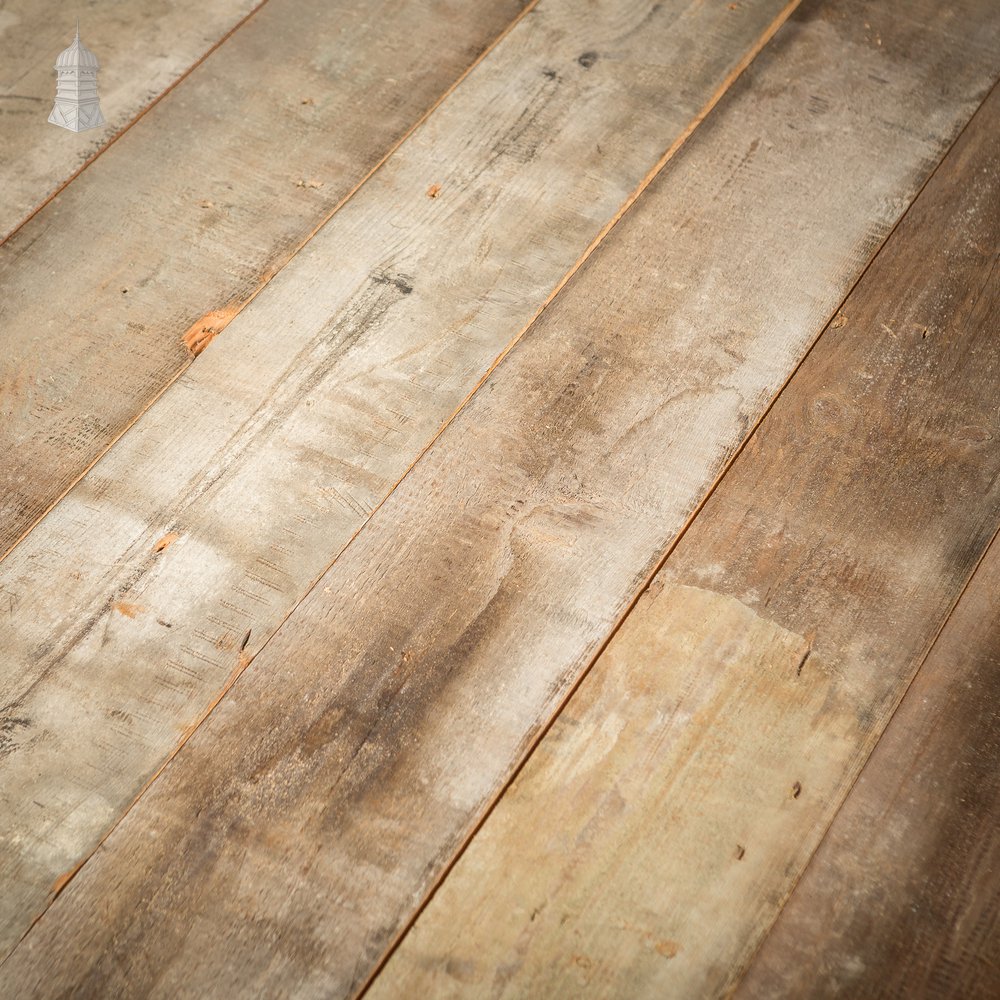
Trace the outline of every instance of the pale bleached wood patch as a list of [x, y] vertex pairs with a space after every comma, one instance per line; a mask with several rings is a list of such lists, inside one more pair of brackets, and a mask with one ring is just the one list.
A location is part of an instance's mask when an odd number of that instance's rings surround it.
[[812, 795], [823, 782], [826, 756], [841, 752], [853, 726], [853, 710], [835, 695], [830, 677], [817, 657], [809, 658], [809, 683], [803, 683], [796, 670], [810, 652], [810, 641], [776, 626], [732, 598], [697, 588], [666, 583], [641, 600], [587, 679], [367, 995], [373, 998], [412, 996], [456, 997], [715, 996], [719, 987], [709, 974], [724, 970], [730, 960], [735, 906], [743, 919], [774, 908], [769, 842], [796, 840], [802, 788]]
[[0, 694], [6, 717], [28, 720], [0, 765], [0, 840], [9, 847], [0, 857], [6, 888], [0, 902], [9, 947], [251, 657], [258, 651], [450, 417], [672, 145], [679, 141], [786, 12], [785, 0], [766, 0], [731, 11], [726, 7], [611, 0], [590, 6], [584, 20], [571, 0], [548, 0], [518, 26], [244, 312], [207, 346], [195, 364], [0, 566], [0, 591], [9, 608], [0, 625], [4, 664]]
[[0, 248], [0, 557], [9, 550], [256, 293], [523, 9], [521, 0], [456, 0], [401, 3], [391, 0], [271, 0]]

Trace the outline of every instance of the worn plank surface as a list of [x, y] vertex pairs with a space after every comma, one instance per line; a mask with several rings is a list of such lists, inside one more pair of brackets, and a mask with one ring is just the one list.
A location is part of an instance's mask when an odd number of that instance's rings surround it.
[[217, 333], [522, 9], [522, 0], [375, 0], [271, 0], [0, 249], [0, 480], [0, 555], [7, 551], [188, 363], [209, 337]]
[[591, 6], [585, 23], [570, 0], [551, 0], [523, 21], [246, 310], [0, 567], [3, 719], [18, 720], [0, 768], [0, 914], [9, 946], [166, 758], [320, 576], [628, 198], [665, 151], [678, 141], [784, 11], [783, 1], [766, 0], [735, 14], [726, 7], [610, 0]]
[[[361, 984], [627, 605], [667, 543], [677, 532], [993, 80], [999, 13], [988, 4], [967, 4], [956, 18], [936, 6], [863, 5], [887, 22], [878, 45], [850, 0], [802, 9], [733, 89], [351, 545], [1, 968], [0, 985], [29, 997], [74, 988], [158, 996], [253, 991], [279, 996], [345, 995]], [[854, 135], [836, 160], [829, 155], [831, 136]], [[722, 173], [706, 174], [705, 164], [727, 164]]]
[[[173, 85], [258, 6], [261, 0], [181, 0], [167, 4], [130, 0], [74, 6], [59, 0], [6, 0], [0, 7], [0, 241], [110, 142], [169, 87]], [[81, 39], [100, 59], [98, 85], [106, 127], [75, 134], [47, 123], [55, 93], [54, 59], [73, 41], [76, 16], [80, 17]]]
[[965, 1000], [993, 1000], [1000, 986], [1000, 544], [995, 540], [919, 673], [737, 992], [737, 997], [953, 997]]
[[[1000, 522], [1000, 356], [995, 339], [1000, 301], [1000, 94], [997, 90], [975, 119], [845, 304], [778, 401], [382, 973], [369, 997], [429, 996], [704, 997], [726, 994], [774, 918]], [[815, 935], [794, 949], [777, 937], [771, 958], [786, 975], [759, 981], [758, 996], [809, 996], [816, 988], [828, 915], [817, 913]], [[851, 877], [829, 886], [842, 912], [856, 914], [859, 939], [887, 915], [847, 890]], [[854, 826], [842, 852], [852, 863], [881, 870], [869, 831]], [[996, 898], [982, 908], [981, 936], [996, 919]], [[987, 727], [996, 722], [995, 704], [982, 716]], [[950, 864], [938, 869], [937, 888], [948, 878]], [[898, 753], [892, 759], [906, 769], [913, 757]], [[947, 796], [938, 815], [956, 815]]]

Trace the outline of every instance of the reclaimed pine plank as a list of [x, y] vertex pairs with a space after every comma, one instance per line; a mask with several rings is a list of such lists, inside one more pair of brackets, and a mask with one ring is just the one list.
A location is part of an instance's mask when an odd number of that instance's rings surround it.
[[[0, 242], [99, 153], [127, 126], [196, 64], [260, 4], [260, 0], [181, 0], [168, 4], [130, 0], [76, 7], [59, 0], [6, 0], [0, 7]], [[72, 42], [77, 14], [81, 19], [81, 39], [99, 57], [99, 90], [106, 127], [75, 134], [48, 124], [55, 92], [54, 60]]]
[[410, 4], [392, 0], [271, 0], [0, 248], [0, 558], [27, 532], [279, 269], [522, 10], [523, 0], [420, 0]]
[[[726, 97], [385, 504], [33, 928], [0, 971], [0, 985], [29, 997], [76, 988], [111, 993], [125, 988], [151, 996], [233, 992], [341, 996], [358, 989], [435, 881], [678, 531], [992, 83], [1000, 15], [990, 4], [966, 4], [957, 20], [934, 5], [863, 5], [843, 0], [802, 8]], [[858, 15], [861, 9], [886, 22], [880, 45]], [[854, 135], [837, 159], [829, 155], [831, 136]]]
[[728, 7], [612, 0], [590, 5], [585, 23], [572, 0], [548, 0], [518, 26], [201, 357], [175, 385], [0, 566], [0, 649], [4, 649], [0, 704], [13, 735], [0, 766], [0, 922], [8, 949], [312, 586], [521, 330], [533, 318], [663, 154], [678, 143], [786, 13], [785, 0], [764, 0], [733, 13]]
[[[1000, 522], [1000, 356], [996, 349], [996, 317], [1000, 308], [1000, 91], [995, 91], [881, 252], [750, 441], [373, 986], [368, 997], [433, 996], [702, 997], [727, 995], [772, 922]], [[782, 975], [760, 977], [752, 996], [820, 996], [822, 942], [831, 924], [817, 911], [813, 936], [793, 946], [778, 934], [770, 957]], [[827, 889], [843, 911], [857, 915], [859, 941], [885, 913], [858, 896], [856, 880], [833, 877]], [[879, 872], [881, 854], [872, 852], [874, 831], [852, 825], [841, 856]], [[996, 915], [995, 899], [980, 911], [987, 922]], [[910, 768], [912, 755], [892, 757], [898, 768]], [[952, 868], [948, 864], [937, 870], [938, 890]], [[874, 996], [849, 983], [847, 996]], [[890, 826], [885, 852], [899, 846]], [[987, 726], [996, 722], [995, 705], [983, 717]]]
[[1000, 544], [995, 540], [831, 827], [737, 991], [737, 997], [925, 997], [994, 1000], [1000, 985]]

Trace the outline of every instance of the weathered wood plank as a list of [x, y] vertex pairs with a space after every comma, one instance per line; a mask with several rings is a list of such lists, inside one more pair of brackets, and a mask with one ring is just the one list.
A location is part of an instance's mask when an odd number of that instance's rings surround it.
[[[1000, 11], [986, 2], [944, 12], [936, 5], [839, 3], [809, 3], [755, 62], [750, 80], [739, 82], [400, 486], [41, 919], [0, 971], [0, 985], [29, 997], [78, 988], [98, 993], [187, 994], [346, 995], [359, 986], [447, 863], [694, 508], [959, 128], [979, 103], [995, 71]], [[884, 23], [879, 46], [860, 11]], [[106, 618], [109, 636], [136, 619]], [[854, 137], [832, 158], [831, 141], [842, 134]]]
[[[260, 0], [181, 0], [168, 4], [151, 4], [143, 0], [119, 0], [112, 4], [93, 4], [78, 10], [60, 0], [5, 0], [0, 11], [0, 241], [106, 147], [114, 137], [182, 77], [260, 4]], [[72, 42], [76, 15], [80, 14], [82, 40], [100, 59], [99, 90], [106, 128], [74, 134], [47, 124], [55, 93], [54, 63], [58, 54]]]
[[[1000, 521], [1000, 357], [995, 342], [1000, 301], [1000, 91], [994, 93], [843, 307], [796, 375], [380, 976], [368, 996], [553, 996], [704, 997], [725, 995], [774, 918]], [[792, 980], [761, 982], [758, 996], [810, 996], [818, 975], [814, 938], [796, 950], [775, 949]], [[879, 918], [839, 878], [830, 891], [863, 922]], [[846, 853], [878, 868], [869, 837], [855, 826]]]
[[0, 556], [10, 548], [97, 458], [286, 261], [522, 9], [522, 0], [423, 0], [410, 4], [394, 0], [271, 0], [0, 249]]
[[956, 997], [965, 1000], [993, 1000], [1000, 986], [1000, 544], [995, 540], [944, 630], [740, 986], [736, 996]]
[[787, 10], [783, 0], [729, 7], [611, 0], [589, 6], [586, 22], [571, 0], [551, 0], [522, 22], [204, 354], [201, 358], [0, 566], [0, 590], [10, 609], [0, 620], [2, 717], [23, 720], [0, 767], [0, 913], [9, 946], [77, 865], [368, 518], [519, 331], [530, 321], [664, 153], [679, 141]]

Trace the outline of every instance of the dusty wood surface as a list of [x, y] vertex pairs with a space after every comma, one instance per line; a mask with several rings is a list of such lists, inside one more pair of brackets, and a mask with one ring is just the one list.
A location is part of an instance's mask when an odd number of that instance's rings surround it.
[[[725, 994], [772, 921], [1000, 521], [1000, 356], [996, 349], [996, 318], [1000, 305], [1000, 90], [981, 110], [853, 293], [778, 401], [384, 970], [367, 996], [711, 997]], [[776, 938], [773, 954], [790, 981], [761, 981], [759, 997], [810, 995], [828, 921], [819, 912], [817, 935], [794, 949]], [[849, 877], [829, 889], [845, 912], [857, 913], [859, 939], [889, 914], [868, 907]], [[879, 871], [881, 854], [868, 850], [872, 832], [853, 826], [843, 856]], [[980, 910], [982, 934], [997, 914], [995, 898]], [[913, 755], [897, 751], [891, 759], [905, 769]], [[984, 726], [996, 725], [996, 705], [983, 715]], [[938, 868], [938, 891], [953, 868]]]
[[1000, 985], [1000, 545], [995, 541], [949, 621], [741, 985], [737, 997], [952, 997], [964, 1000], [994, 1000]]
[[401, 3], [396, 0], [271, 0], [0, 248], [0, 473], [0, 555], [9, 549], [259, 288], [522, 9], [521, 0], [489, 0]]
[[0, 566], [0, 646], [6, 666], [0, 688], [5, 719], [20, 719], [0, 767], [0, 914], [9, 946], [239, 671], [278, 627], [548, 296], [667, 149], [681, 137], [784, 8], [772, 0], [733, 13], [726, 8], [608, 1], [591, 7], [583, 26], [570, 0], [552, 0], [524, 20], [136, 425]]
[[[60, 0], [6, 0], [0, 7], [0, 241], [106, 146], [108, 142], [200, 60], [261, 2], [257, 0], [185, 0], [168, 4], [129, 0], [75, 7]], [[97, 55], [100, 65], [98, 80], [102, 111], [108, 126], [75, 134], [47, 123], [55, 94], [54, 60], [73, 40], [78, 15], [83, 43]]]
[[[3, 966], [0, 985], [30, 997], [75, 988], [149, 995], [346, 995], [362, 983], [610, 628], [689, 514], [991, 82], [996, 24], [981, 5], [954, 21], [928, 3], [878, 46], [851, 2], [808, 7], [754, 64], [751, 82], [738, 83], [511, 355], [382, 508]], [[855, 136], [836, 160], [829, 156], [831, 134]], [[705, 164], [727, 163], [725, 174], [706, 174]], [[893, 8], [864, 6], [887, 19]]]
[[[829, 707], [830, 677], [810, 660], [814, 683], [788, 684], [809, 650], [809, 642], [717, 591], [671, 583], [659, 583], [642, 599], [374, 983], [366, 997], [714, 997], [743, 940], [751, 914], [758, 919], [773, 902], [771, 867], [761, 864], [764, 847], [772, 838], [783, 844], [798, 835], [793, 787], [816, 788], [812, 767], [799, 768], [789, 777], [788, 759], [803, 750], [802, 729], [820, 715], [846, 729]], [[804, 748], [811, 753], [827, 750], [822, 738]]]

